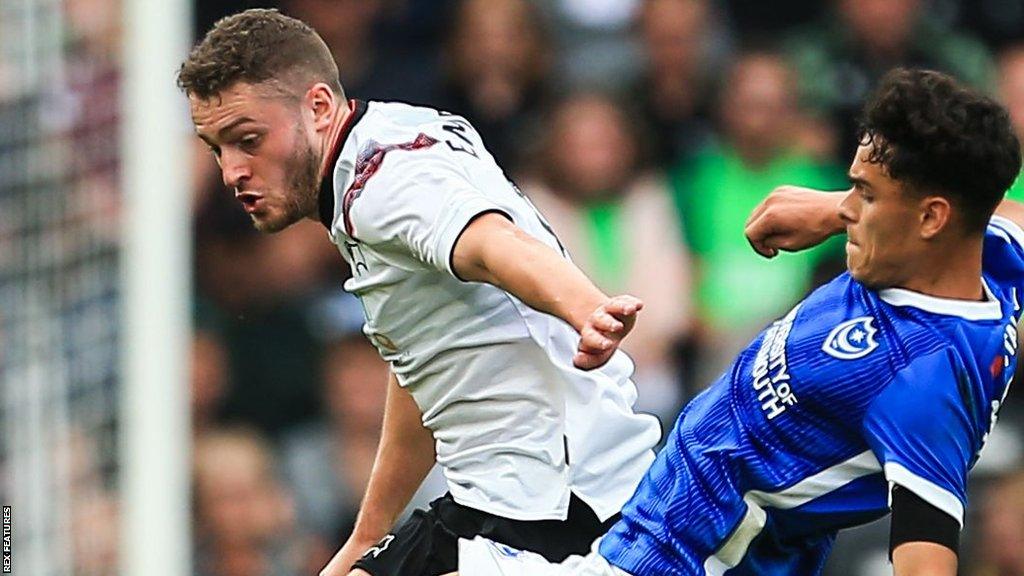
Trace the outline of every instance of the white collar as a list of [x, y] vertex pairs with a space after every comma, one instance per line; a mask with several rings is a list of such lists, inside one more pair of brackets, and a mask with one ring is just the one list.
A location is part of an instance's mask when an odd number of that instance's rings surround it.
[[993, 294], [984, 278], [982, 278], [983, 289], [986, 297], [985, 301], [974, 301], [936, 297], [901, 288], [889, 288], [878, 291], [879, 298], [890, 305], [915, 307], [924, 311], [943, 315], [958, 316], [968, 320], [1002, 320], [1002, 314], [1000, 302]]

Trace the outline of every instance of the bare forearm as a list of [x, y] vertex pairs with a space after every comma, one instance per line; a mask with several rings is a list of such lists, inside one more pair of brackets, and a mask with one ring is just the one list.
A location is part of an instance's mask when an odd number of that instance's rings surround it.
[[[488, 230], [486, 239], [464, 238], [477, 247], [472, 259], [466, 258], [459, 262], [460, 250], [456, 248], [456, 268], [463, 279], [489, 283], [510, 293], [531, 307], [562, 319], [580, 331], [588, 316], [608, 298], [574, 265], [555, 250], [532, 237], [510, 223], [506, 226], [500, 224]], [[471, 226], [463, 235], [473, 234], [479, 232]], [[494, 214], [484, 217], [501, 218]]]
[[494, 284], [512, 294], [533, 308], [560, 318], [580, 331], [589, 314], [608, 299], [577, 267], [550, 248], [529, 237], [523, 243], [521, 257], [510, 254], [498, 255], [500, 265]]
[[776, 189], [754, 209], [747, 221], [744, 232], [753, 248], [764, 257], [774, 257], [780, 251], [797, 251], [815, 246], [831, 237], [844, 231], [845, 224], [840, 216], [841, 205], [849, 192], [827, 192], [792, 186], [783, 186]]
[[430, 431], [422, 426], [420, 411], [409, 393], [398, 385], [395, 375], [389, 377], [387, 400], [381, 442], [355, 527], [354, 536], [361, 540], [374, 541], [380, 539], [391, 529], [398, 517], [408, 504], [435, 461], [434, 442]]
[[532, 237], [502, 216], [491, 213], [479, 217], [466, 227], [453, 250], [452, 269], [463, 280], [489, 283], [515, 296], [531, 307], [559, 318], [570, 324], [581, 335], [572, 364], [582, 370], [593, 370], [606, 364], [617, 350], [619, 343], [634, 327], [637, 313], [643, 308], [643, 302], [631, 295], [621, 295], [611, 298], [602, 293], [581, 271], [554, 249]]

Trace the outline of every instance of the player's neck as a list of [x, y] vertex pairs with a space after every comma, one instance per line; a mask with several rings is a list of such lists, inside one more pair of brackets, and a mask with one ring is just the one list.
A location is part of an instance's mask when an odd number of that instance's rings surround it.
[[339, 108], [339, 112], [335, 117], [329, 130], [325, 138], [321, 144], [320, 151], [321, 162], [320, 169], [320, 179], [323, 180], [331, 169], [330, 165], [333, 157], [332, 152], [336, 146], [343, 145], [338, 140], [341, 136], [346, 123], [353, 111], [347, 102], [342, 102]]
[[343, 102], [339, 107], [338, 112], [333, 119], [330, 127], [325, 133], [318, 146], [320, 155], [319, 176], [315, 189], [316, 200], [305, 217], [314, 221], [320, 221], [329, 228], [329, 219], [334, 208], [331, 176], [334, 162], [336, 158], [336, 149], [345, 143], [339, 141], [344, 135], [346, 125], [354, 111], [349, 102]]
[[981, 280], [982, 269], [981, 250], [981, 240], [976, 241], [965, 241], [954, 248], [946, 250], [934, 250], [930, 258], [923, 258], [919, 260], [918, 272], [900, 285], [903, 288], [936, 297], [972, 301], [978, 301], [984, 299], [984, 291]]

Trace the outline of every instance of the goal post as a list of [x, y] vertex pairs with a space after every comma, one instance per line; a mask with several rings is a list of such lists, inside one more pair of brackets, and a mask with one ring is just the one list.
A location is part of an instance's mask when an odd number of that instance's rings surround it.
[[175, 87], [174, 76], [191, 43], [189, 0], [125, 0], [123, 7], [123, 47], [124, 81], [121, 97], [124, 206], [122, 228], [123, 321], [122, 482], [124, 509], [122, 524], [122, 575], [185, 576], [191, 574], [190, 541], [190, 435], [188, 422], [190, 302], [190, 194], [187, 104]]

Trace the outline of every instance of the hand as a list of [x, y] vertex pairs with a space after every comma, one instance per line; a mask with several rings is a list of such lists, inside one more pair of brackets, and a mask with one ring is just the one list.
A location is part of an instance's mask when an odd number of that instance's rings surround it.
[[357, 539], [353, 535], [341, 548], [321, 571], [319, 576], [349, 576], [353, 571], [356, 574], [365, 573], [361, 570], [353, 570], [352, 565], [364, 555], [378, 541], [369, 541], [361, 539]]
[[843, 193], [826, 192], [791, 186], [783, 186], [776, 189], [755, 208], [746, 222], [745, 235], [755, 251], [767, 258], [775, 257], [780, 250], [797, 251], [818, 245], [833, 235], [843, 230], [844, 226], [839, 217], [839, 205], [845, 197]]
[[635, 324], [637, 314], [643, 307], [643, 303], [635, 297], [623, 295], [611, 298], [591, 313], [584, 323], [580, 333], [580, 340], [577, 352], [573, 361], [576, 367], [585, 370], [595, 369], [605, 364], [616, 350], [620, 342], [632, 329]]

